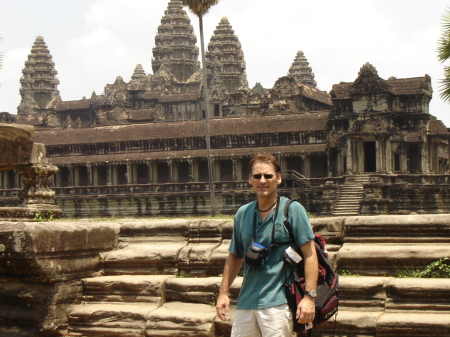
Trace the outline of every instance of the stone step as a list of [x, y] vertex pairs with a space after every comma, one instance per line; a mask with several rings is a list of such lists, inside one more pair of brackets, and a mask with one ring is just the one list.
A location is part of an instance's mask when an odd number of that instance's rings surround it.
[[82, 302], [96, 303], [113, 302], [125, 302], [139, 303], [143, 302], [156, 303], [158, 306], [165, 302], [165, 285], [168, 279], [176, 277], [165, 275], [122, 275], [118, 276], [106, 276], [82, 279], [83, 291]]
[[150, 313], [158, 308], [157, 303], [131, 303], [127, 304], [107, 303], [102, 304], [95, 304], [77, 305], [72, 308], [68, 315], [69, 323], [69, 332], [71, 336], [96, 337], [137, 336], [144, 336], [147, 320]]
[[421, 336], [446, 337], [450, 336], [450, 313], [390, 313], [363, 311], [349, 311], [340, 309], [338, 313], [336, 320], [332, 318], [327, 322], [318, 326], [314, 329], [313, 336], [329, 337], [330, 336], [354, 336], [393, 337], [402, 336], [417, 337]]
[[411, 215], [400, 215], [361, 217], [353, 217], [346, 219], [344, 227], [345, 235], [345, 242], [388, 242], [394, 238], [399, 242], [413, 239], [417, 242], [428, 242], [431, 240], [435, 242], [446, 242], [450, 243], [450, 214], [444, 214], [435, 216]]
[[415, 268], [422, 268], [431, 263], [439, 260], [450, 255], [450, 245], [443, 243], [352, 243], [344, 243], [336, 257], [337, 266], [339, 270], [345, 270], [353, 274], [359, 274], [368, 276], [387, 275], [395, 275], [398, 271]]

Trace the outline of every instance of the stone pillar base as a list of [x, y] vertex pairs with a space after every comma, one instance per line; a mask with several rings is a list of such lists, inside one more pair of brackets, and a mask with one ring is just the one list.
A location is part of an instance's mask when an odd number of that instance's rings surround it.
[[36, 221], [40, 222], [53, 220], [60, 219], [63, 213], [59, 206], [55, 205], [42, 204], [40, 205], [32, 205], [13, 207], [0, 207], [0, 218], [3, 221], [25, 221], [27, 222]]

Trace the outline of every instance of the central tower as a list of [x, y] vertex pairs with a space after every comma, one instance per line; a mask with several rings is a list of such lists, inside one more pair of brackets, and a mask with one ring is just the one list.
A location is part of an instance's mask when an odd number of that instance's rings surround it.
[[189, 18], [182, 6], [181, 0], [170, 0], [168, 7], [163, 16], [155, 39], [155, 46], [153, 50], [152, 68], [155, 75], [162, 66], [170, 71], [179, 82], [185, 82], [195, 73], [201, 68], [198, 59], [199, 51], [196, 45], [197, 40], [195, 35]]

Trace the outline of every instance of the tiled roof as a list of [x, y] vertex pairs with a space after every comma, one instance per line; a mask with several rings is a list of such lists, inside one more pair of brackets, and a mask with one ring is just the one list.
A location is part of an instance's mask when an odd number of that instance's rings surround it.
[[428, 126], [428, 133], [431, 134], [437, 134], [448, 135], [449, 132], [448, 131], [446, 127], [443, 123], [443, 122], [439, 120], [434, 116], [432, 116], [431, 114], [430, 119]]
[[[52, 157], [48, 159], [49, 163], [54, 165], [75, 164], [82, 164], [87, 163], [98, 164], [113, 163], [131, 161], [160, 160], [198, 158], [206, 158], [207, 154], [206, 149], [201, 150], [166, 151], [148, 152], [136, 152], [128, 153], [88, 156]], [[324, 154], [326, 150], [326, 144], [312, 144], [308, 145], [299, 145], [272, 147], [250, 147], [240, 148], [212, 149], [211, 153], [213, 157], [227, 157], [252, 156], [258, 153], [269, 153], [280, 156], [284, 156], [304, 154]]]
[[[139, 124], [62, 130], [60, 129], [53, 129], [36, 132], [36, 141], [47, 145], [68, 144], [78, 144], [126, 141], [153, 139], [196, 137], [205, 135], [205, 121], [188, 121], [184, 122], [174, 122]], [[220, 135], [232, 135], [266, 133], [277, 133], [293, 131], [314, 131], [325, 130], [327, 124], [329, 111], [303, 114], [292, 114], [262, 117], [254, 117], [210, 119], [210, 132], [211, 136]]]
[[56, 105], [56, 110], [58, 111], [65, 110], [69, 110], [86, 109], [90, 107], [91, 103], [91, 99], [82, 99], [84, 100], [67, 101], [61, 102]]
[[319, 90], [302, 83], [299, 83], [299, 87], [301, 87], [302, 94], [306, 97], [320, 102], [331, 106], [332, 104], [331, 98], [329, 94], [327, 92]]
[[[397, 95], [412, 95], [420, 93], [423, 91], [424, 87], [427, 87], [429, 76], [425, 76], [423, 77], [407, 78], [403, 79], [391, 78], [387, 80], [387, 82], [391, 91], [392, 92]], [[340, 82], [342, 83], [332, 85], [332, 94], [333, 98], [340, 99], [350, 99], [351, 87], [354, 82]]]
[[198, 100], [199, 96], [199, 92], [193, 92], [189, 93], [174, 94], [168, 95], [163, 95], [159, 98], [159, 102], [163, 103], [170, 102], [177, 102], [190, 101], [194, 101]]

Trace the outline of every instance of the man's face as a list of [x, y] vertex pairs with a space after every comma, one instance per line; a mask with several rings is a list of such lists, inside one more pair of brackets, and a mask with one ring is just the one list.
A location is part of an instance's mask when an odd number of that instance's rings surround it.
[[[272, 196], [277, 194], [277, 186], [281, 183], [282, 179], [280, 174], [276, 174], [275, 169], [272, 164], [265, 162], [256, 161], [253, 165], [252, 169], [252, 173], [249, 177], [249, 184], [251, 184], [258, 197], [267, 197]], [[270, 174], [273, 177], [269, 178]]]

